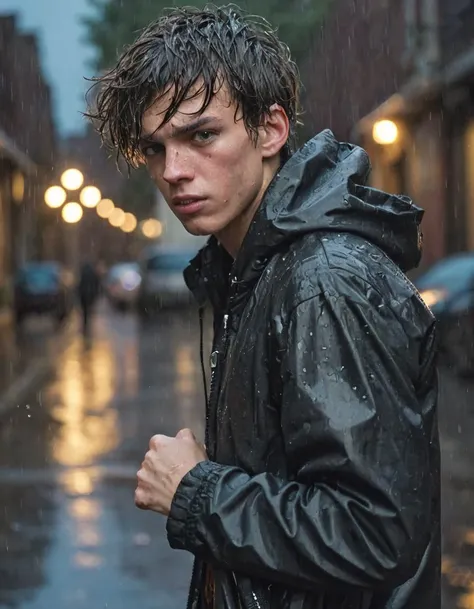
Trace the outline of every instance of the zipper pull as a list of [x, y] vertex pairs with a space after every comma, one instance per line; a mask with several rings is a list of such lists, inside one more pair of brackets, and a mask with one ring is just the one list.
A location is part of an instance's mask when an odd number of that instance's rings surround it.
[[215, 369], [217, 367], [218, 359], [219, 352], [216, 350], [217, 351], [213, 351], [210, 356], [210, 365], [211, 369]]
[[223, 324], [224, 330], [227, 330], [227, 327], [229, 316], [228, 314], [225, 314], [223, 320]]

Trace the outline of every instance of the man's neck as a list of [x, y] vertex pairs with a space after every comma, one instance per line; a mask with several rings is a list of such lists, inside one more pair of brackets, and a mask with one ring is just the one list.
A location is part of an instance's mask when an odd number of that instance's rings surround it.
[[271, 168], [266, 179], [264, 179], [261, 190], [253, 202], [241, 215], [236, 218], [215, 236], [219, 242], [230, 255], [235, 259], [239, 251], [255, 215], [261, 203], [267, 189], [276, 174], [278, 170], [279, 164]]

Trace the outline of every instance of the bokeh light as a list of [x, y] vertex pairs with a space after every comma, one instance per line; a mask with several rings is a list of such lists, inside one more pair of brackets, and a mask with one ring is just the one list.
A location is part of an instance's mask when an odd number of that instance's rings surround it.
[[44, 199], [46, 204], [51, 208], [57, 208], [61, 207], [66, 200], [67, 196], [66, 191], [60, 186], [55, 185], [48, 188], [45, 192]]
[[83, 215], [83, 208], [79, 203], [75, 202], [68, 202], [62, 209], [62, 216], [64, 221], [71, 224], [76, 223], [80, 221]]
[[62, 174], [61, 179], [61, 183], [64, 188], [68, 190], [75, 190], [79, 189], [82, 185], [84, 181], [84, 176], [80, 170], [72, 168], [67, 170]]

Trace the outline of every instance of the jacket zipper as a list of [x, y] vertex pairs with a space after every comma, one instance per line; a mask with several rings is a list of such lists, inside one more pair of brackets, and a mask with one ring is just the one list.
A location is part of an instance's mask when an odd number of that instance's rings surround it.
[[[220, 356], [225, 353], [227, 348], [228, 326], [229, 315], [225, 314], [223, 318], [223, 328], [221, 337], [217, 342], [216, 349], [212, 352], [210, 357], [211, 375], [210, 387], [206, 420], [206, 425], [205, 440], [206, 446], [210, 452], [209, 456], [211, 460], [216, 458], [217, 411], [218, 389], [220, 382]], [[210, 444], [210, 428], [212, 424], [213, 430], [213, 444], [211, 448]]]

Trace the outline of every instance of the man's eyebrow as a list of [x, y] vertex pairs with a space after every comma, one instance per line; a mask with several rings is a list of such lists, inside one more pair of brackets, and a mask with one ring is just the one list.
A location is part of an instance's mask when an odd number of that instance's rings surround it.
[[[205, 117], [200, 117], [193, 121], [185, 125], [181, 126], [173, 127], [172, 132], [173, 138], [191, 133], [202, 127], [206, 126], [212, 123], [219, 123], [220, 121], [216, 116], [207, 116]], [[149, 133], [142, 133], [140, 136], [140, 142], [147, 143], [153, 142], [154, 143], [161, 143], [159, 137], [156, 136], [156, 131]]]
[[211, 116], [203, 116], [185, 125], [172, 128], [172, 134], [174, 137], [187, 134], [192, 132], [202, 127], [214, 122], [218, 122], [217, 117]]

